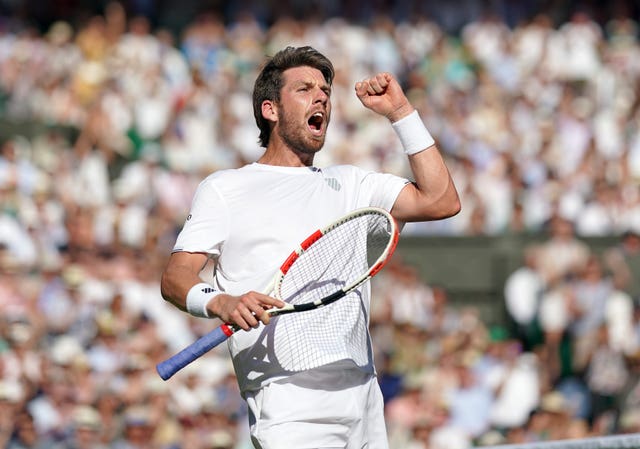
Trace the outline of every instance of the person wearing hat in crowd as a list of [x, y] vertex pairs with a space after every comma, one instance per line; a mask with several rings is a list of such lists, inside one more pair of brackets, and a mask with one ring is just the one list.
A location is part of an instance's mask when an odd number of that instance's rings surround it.
[[101, 424], [99, 412], [94, 407], [87, 405], [79, 405], [73, 410], [68, 434], [64, 440], [58, 444], [53, 446], [53, 449], [107, 449], [108, 446], [104, 445], [100, 440], [101, 436], [100, 432]]
[[546, 441], [563, 439], [571, 419], [571, 411], [570, 406], [564, 396], [558, 391], [552, 390], [543, 395], [537, 409], [533, 411], [528, 423], [527, 428], [530, 439], [536, 441]]
[[125, 411], [122, 434], [112, 445], [112, 449], [144, 449], [150, 447], [155, 429], [151, 419], [149, 410], [145, 406], [136, 404], [131, 406]]

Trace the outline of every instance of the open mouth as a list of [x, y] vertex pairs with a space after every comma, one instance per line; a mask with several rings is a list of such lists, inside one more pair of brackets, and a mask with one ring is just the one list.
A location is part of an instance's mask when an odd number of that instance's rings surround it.
[[317, 112], [310, 117], [308, 121], [308, 124], [311, 130], [315, 132], [321, 132], [322, 130], [325, 119], [324, 114], [320, 112]]

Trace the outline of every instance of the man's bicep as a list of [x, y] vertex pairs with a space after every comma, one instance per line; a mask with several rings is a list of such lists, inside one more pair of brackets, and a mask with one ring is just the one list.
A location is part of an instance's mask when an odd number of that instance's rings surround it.
[[457, 214], [460, 210], [460, 201], [452, 181], [451, 180], [446, 188], [432, 191], [421, 190], [415, 183], [407, 184], [400, 192], [391, 210], [392, 215], [398, 220], [405, 222], [427, 221], [445, 219]]
[[172, 253], [169, 259], [168, 268], [178, 268], [195, 274], [199, 274], [207, 263], [209, 259], [208, 254], [199, 252], [176, 251]]
[[199, 274], [202, 270], [208, 261], [208, 255], [203, 253], [179, 251], [172, 253], [162, 275], [161, 284], [162, 295], [165, 299], [182, 308], [184, 307], [184, 300], [188, 291], [192, 286], [201, 281]]
[[390, 211], [393, 217], [398, 221], [405, 222], [413, 221], [413, 216], [415, 212], [417, 201], [417, 196], [419, 193], [415, 184], [408, 182], [400, 191]]

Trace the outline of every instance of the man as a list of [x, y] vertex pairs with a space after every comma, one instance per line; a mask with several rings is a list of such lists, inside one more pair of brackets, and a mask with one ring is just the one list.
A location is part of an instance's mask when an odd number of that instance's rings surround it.
[[[274, 55], [263, 68], [255, 83], [253, 97], [254, 114], [260, 131], [259, 141], [266, 150], [258, 162], [233, 170], [224, 170], [210, 175], [198, 187], [187, 219], [162, 277], [163, 297], [179, 308], [197, 316], [216, 318], [239, 326], [247, 332], [238, 332], [229, 339], [229, 346], [241, 391], [249, 406], [252, 441], [256, 448], [387, 448], [382, 399], [376, 380], [368, 331], [369, 286], [362, 287], [362, 304], [352, 322], [340, 323], [334, 337], [345, 347], [323, 366], [299, 372], [285, 370], [277, 361], [278, 345], [295, 346], [297, 341], [272, 331], [285, 321], [270, 323], [264, 309], [284, 306], [281, 301], [259, 292], [266, 285], [287, 254], [313, 230], [359, 207], [376, 206], [388, 209], [399, 222], [440, 219], [455, 215], [460, 209], [459, 198], [452, 179], [431, 137], [394, 77], [385, 72], [356, 84], [355, 93], [365, 107], [388, 118], [396, 130], [406, 152], [415, 178], [413, 183], [393, 175], [368, 172], [352, 166], [339, 166], [320, 169], [313, 166], [314, 156], [323, 146], [331, 114], [331, 92], [334, 70], [330, 61], [311, 47], [287, 48]], [[202, 283], [199, 273], [210, 258], [216, 263], [213, 284]], [[346, 298], [322, 310], [331, 315], [331, 307], [349, 307]]]

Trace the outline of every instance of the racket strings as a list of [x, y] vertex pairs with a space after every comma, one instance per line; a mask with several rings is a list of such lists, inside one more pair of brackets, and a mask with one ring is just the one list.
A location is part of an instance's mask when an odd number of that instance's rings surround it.
[[311, 302], [352, 284], [368, 271], [381, 255], [387, 246], [391, 237], [388, 224], [388, 220], [384, 215], [368, 214], [355, 217], [331, 229], [302, 254], [285, 275], [279, 286], [281, 298], [289, 303], [296, 304]]
[[[331, 229], [301, 255], [286, 274], [280, 286], [280, 297], [293, 304], [313, 302], [350, 286], [364, 275], [384, 252], [392, 236], [387, 218], [379, 214], [368, 214], [353, 218]], [[339, 360], [352, 359], [360, 366], [368, 364], [370, 350], [367, 334], [368, 294], [365, 301], [359, 288], [328, 307], [284, 317], [276, 323], [274, 337], [279, 341], [274, 345], [278, 361], [285, 370], [298, 371], [313, 368]]]

